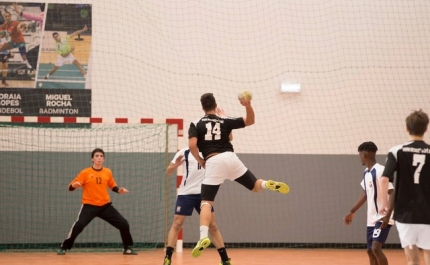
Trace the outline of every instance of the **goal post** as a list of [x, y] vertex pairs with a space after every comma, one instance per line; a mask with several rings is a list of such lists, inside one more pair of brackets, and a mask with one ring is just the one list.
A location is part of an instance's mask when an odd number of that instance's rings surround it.
[[[3, 224], [0, 241], [0, 250], [57, 249], [65, 238], [77, 216], [81, 203], [81, 191], [70, 192], [66, 189], [69, 182], [84, 168], [91, 166], [91, 151], [95, 148], [102, 148], [106, 154], [104, 166], [111, 169], [118, 186], [127, 188], [131, 193], [120, 195], [109, 191], [112, 202], [121, 214], [128, 220], [136, 248], [151, 248], [164, 247], [166, 240], [176, 196], [176, 179], [165, 175], [165, 170], [172, 156], [177, 150], [183, 136], [183, 120], [175, 118], [167, 119], [141, 118], [94, 118], [38, 117], [4, 117], [0, 118], [0, 143], [0, 160], [2, 187], [0, 211], [0, 220]], [[93, 251], [118, 250], [122, 245], [118, 231], [102, 220], [95, 218], [78, 237], [72, 250], [77, 251]], [[88, 124], [84, 127], [68, 127], [68, 124]], [[49, 124], [61, 124], [65, 126], [50, 127]]]

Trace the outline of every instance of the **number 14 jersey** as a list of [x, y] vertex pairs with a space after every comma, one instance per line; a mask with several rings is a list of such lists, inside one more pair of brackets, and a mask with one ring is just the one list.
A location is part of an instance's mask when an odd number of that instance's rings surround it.
[[233, 146], [230, 141], [230, 134], [233, 129], [237, 129], [246, 127], [244, 121], [242, 117], [236, 118], [224, 117], [220, 117], [213, 114], [209, 114], [191, 123], [190, 127], [188, 132], [189, 138], [195, 137], [198, 139], [197, 144], [199, 150], [202, 154], [205, 159], [210, 153], [234, 152]]

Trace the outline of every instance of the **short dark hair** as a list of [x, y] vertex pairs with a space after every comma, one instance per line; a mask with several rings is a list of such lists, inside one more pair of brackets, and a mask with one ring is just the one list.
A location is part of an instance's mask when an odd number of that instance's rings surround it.
[[202, 95], [200, 101], [202, 106], [205, 111], [210, 111], [215, 109], [216, 107], [216, 101], [214, 95], [213, 97], [213, 93], [206, 93]]
[[427, 114], [420, 109], [419, 111], [413, 111], [406, 119], [406, 126], [408, 130], [410, 135], [421, 136], [423, 136], [427, 129], [429, 122], [429, 118]]
[[99, 152], [103, 154], [103, 158], [105, 155], [104, 151], [100, 148], [97, 148], [93, 150], [91, 154], [91, 158], [94, 158], [94, 155]]
[[370, 141], [366, 141], [368, 142], [363, 142], [358, 148], [358, 152], [365, 151], [372, 153], [376, 153], [378, 149], [375, 143], [374, 143]]
[[54, 36], [55, 35], [59, 35], [59, 33], [57, 32], [53, 32], [52, 35], [53, 38]]

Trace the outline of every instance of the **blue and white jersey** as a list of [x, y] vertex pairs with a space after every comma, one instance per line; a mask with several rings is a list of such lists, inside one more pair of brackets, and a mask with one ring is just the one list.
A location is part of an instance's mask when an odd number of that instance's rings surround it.
[[[370, 170], [366, 168], [363, 175], [363, 179], [360, 184], [365, 191], [367, 196], [367, 226], [371, 226], [371, 227], [375, 226], [375, 222], [384, 217], [378, 213], [379, 208], [378, 201], [378, 196], [382, 196], [379, 193], [379, 183], [383, 172], [385, 167], [378, 163], [376, 163]], [[388, 224], [393, 225], [394, 223], [392, 216]], [[389, 183], [389, 190], [394, 188], [392, 184], [393, 183]], [[385, 196], [390, 197], [387, 193]]]
[[[178, 190], [178, 195], [201, 194], [201, 185], [205, 176], [205, 169], [201, 167], [201, 166], [194, 157], [191, 153], [188, 147], [187, 148], [183, 148], [176, 153], [172, 161], [173, 164], [178, 157], [182, 156], [182, 163], [183, 175], [181, 184]], [[202, 156], [201, 152], [199, 156]]]

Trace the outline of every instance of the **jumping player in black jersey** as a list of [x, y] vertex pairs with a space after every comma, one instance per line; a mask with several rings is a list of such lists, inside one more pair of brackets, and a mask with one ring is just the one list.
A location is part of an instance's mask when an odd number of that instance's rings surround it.
[[382, 193], [385, 194], [388, 188], [388, 182], [393, 182], [394, 178], [394, 173], [397, 172], [395, 184], [395, 197], [393, 202], [388, 203], [385, 196], [381, 196], [381, 207], [379, 211], [382, 214], [390, 215], [394, 208], [394, 216], [402, 247], [404, 248], [406, 257], [409, 265], [416, 265], [420, 264], [419, 251], [418, 247], [424, 250], [425, 265], [430, 265], [430, 146], [423, 141], [424, 135], [427, 130], [429, 122], [429, 118], [427, 114], [421, 110], [411, 113], [406, 119], [406, 128], [410, 136], [410, 142], [396, 146], [390, 149], [388, 154], [384, 171], [380, 183]]
[[[254, 111], [251, 105], [251, 101], [247, 99], [240, 99], [240, 103], [246, 108], [246, 116], [237, 118], [223, 117], [216, 116], [216, 110], [217, 104], [215, 98], [212, 93], [207, 93], [202, 95], [200, 99], [205, 116], [191, 123], [189, 130], [189, 148], [191, 152], [196, 159], [206, 170], [204, 179], [201, 188], [201, 195], [202, 199], [200, 217], [200, 239], [192, 252], [192, 256], [196, 257], [200, 256], [203, 250], [209, 246], [211, 242], [208, 236], [208, 231], [212, 216], [211, 211], [215, 197], [221, 184], [227, 179], [232, 181], [236, 181], [251, 191], [258, 192], [267, 189], [285, 194], [289, 193], [289, 188], [287, 184], [271, 180], [266, 181], [262, 179], [257, 179], [250, 170], [247, 169], [234, 152], [229, 136], [232, 130], [246, 127], [254, 124], [255, 118]], [[203, 160], [199, 155], [199, 150], [203, 155]]]

